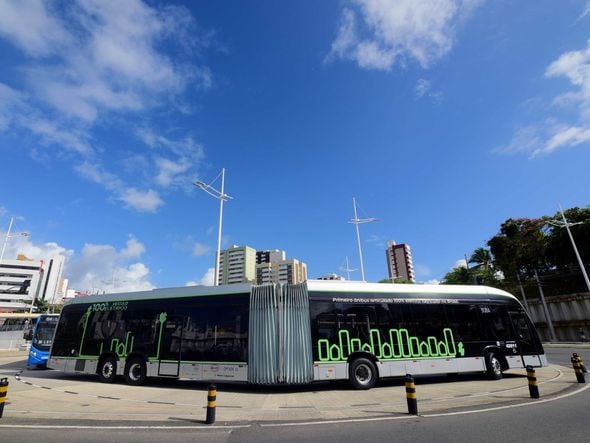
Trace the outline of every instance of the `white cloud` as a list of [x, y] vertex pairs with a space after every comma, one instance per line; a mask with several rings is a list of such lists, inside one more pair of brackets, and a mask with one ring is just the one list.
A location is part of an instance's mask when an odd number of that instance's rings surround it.
[[156, 191], [150, 189], [146, 191], [142, 191], [132, 187], [122, 191], [121, 195], [117, 197], [117, 199], [123, 201], [126, 205], [140, 212], [156, 212], [158, 208], [164, 204], [164, 202]]
[[104, 170], [100, 165], [87, 162], [85, 162], [76, 166], [75, 169], [80, 175], [89, 180], [101, 185], [106, 189], [113, 193], [115, 199], [124, 202], [126, 207], [133, 209], [139, 212], [156, 212], [164, 203], [158, 192], [151, 189], [147, 190], [139, 190], [134, 187], [129, 187], [117, 176]]
[[429, 98], [436, 103], [440, 103], [442, 100], [442, 93], [432, 90], [432, 82], [428, 80], [424, 79], [419, 79], [416, 84], [415, 89], [415, 99], [417, 100], [421, 99], [425, 97]]
[[43, 57], [53, 54], [56, 48], [62, 46], [70, 41], [70, 35], [64, 30], [64, 23], [51, 16], [51, 12], [46, 9], [47, 3], [41, 0], [5, 0], [0, 3], [0, 35], [10, 40], [17, 46], [21, 48], [29, 55], [33, 57]]
[[[161, 51], [161, 42], [172, 42], [187, 55], [196, 44], [195, 24], [189, 12], [181, 7], [151, 7], [139, 0], [118, 1], [114, 0], [88, 0], [58, 5], [50, 10], [43, 1], [0, 1], [0, 34], [37, 61], [22, 68], [37, 96], [63, 114], [92, 122], [103, 112], [113, 110], [138, 110], [168, 100], [184, 90], [190, 82], [201, 86], [211, 84], [210, 69], [185, 62], [181, 58], [172, 59]], [[193, 44], [187, 43], [186, 39], [193, 40]]]
[[583, 11], [577, 20], [580, 20], [590, 14], [590, 1], [588, 1], [585, 6]]
[[198, 257], [206, 255], [210, 250], [210, 248], [206, 245], [198, 243], [195, 243], [192, 249], [192, 255], [196, 257]]
[[[125, 183], [122, 178], [101, 166], [101, 157], [107, 150], [102, 146], [94, 147], [93, 130], [98, 124], [104, 131], [114, 120], [121, 124], [156, 108], [186, 112], [187, 104], [178, 100], [187, 88], [208, 89], [212, 82], [211, 71], [194, 55], [210, 43], [212, 37], [199, 29], [186, 7], [147, 3], [140, 0], [80, 0], [73, 2], [44, 2], [40, 0], [8, 0], [0, 2], [0, 38], [7, 40], [26, 55], [25, 61], [15, 68], [21, 73], [23, 89], [18, 91], [14, 86], [0, 83], [0, 131], [24, 131], [36, 135], [41, 141], [40, 146], [56, 146], [68, 155], [43, 154], [37, 146], [31, 149], [36, 158], [77, 160], [76, 171], [86, 178], [103, 186], [112, 193], [115, 201], [122, 201], [129, 208], [144, 212], [153, 212], [164, 203], [160, 195], [146, 184]], [[150, 177], [153, 185], [181, 188], [196, 174], [194, 169], [204, 157], [203, 147], [188, 136], [179, 136], [175, 139], [154, 135], [154, 147], [166, 151], [152, 156], [149, 174], [140, 178]]]
[[560, 149], [573, 147], [590, 142], [590, 39], [585, 49], [565, 52], [549, 65], [544, 73], [547, 78], [555, 78], [564, 77], [570, 82], [572, 89], [556, 97], [553, 101], [554, 106], [572, 108], [577, 116], [577, 122], [560, 122], [553, 118], [541, 123], [518, 129], [508, 145], [495, 149], [494, 152], [505, 153], [525, 153], [532, 157], [551, 154]]
[[[185, 158], [180, 158], [177, 162], [164, 158], [160, 157], [155, 159], [155, 163], [159, 171], [156, 177], [156, 182], [163, 187], [169, 187], [177, 182], [183, 182], [182, 178], [181, 174], [185, 173], [192, 167], [193, 163]], [[182, 179], [179, 180], [179, 175]]]
[[[80, 254], [54, 242], [39, 244], [33, 242], [34, 237], [14, 236], [7, 244], [4, 258], [15, 259], [20, 253], [29, 259], [38, 260], [47, 260], [57, 255], [63, 255], [66, 259], [63, 276], [69, 279], [69, 287], [81, 291], [118, 292], [148, 290], [155, 287], [150, 281], [150, 270], [145, 264], [134, 260], [145, 251], [145, 247], [134, 235], [129, 235], [125, 247], [120, 250], [111, 245], [85, 244]], [[0, 231], [0, 236], [4, 235], [5, 231]]]
[[208, 270], [207, 271], [199, 281], [199, 284], [205, 286], [213, 286], [214, 284], [215, 268], [208, 268]]
[[350, 6], [343, 9], [338, 33], [326, 60], [340, 59], [354, 61], [364, 69], [389, 70], [397, 63], [405, 64], [407, 60], [415, 61], [425, 68], [444, 56], [452, 49], [455, 31], [458, 25], [470, 15], [482, 2], [478, 0], [434, 0], [427, 2], [411, 0], [355, 0], [350, 2]]
[[459, 268], [468, 268], [468, 265], [466, 259], [463, 258], [456, 261], [452, 269], [451, 270]]
[[145, 252], [145, 246], [140, 242], [132, 235], [130, 234], [127, 241], [126, 246], [121, 252], [122, 257], [127, 258], [131, 258], [138, 257]]

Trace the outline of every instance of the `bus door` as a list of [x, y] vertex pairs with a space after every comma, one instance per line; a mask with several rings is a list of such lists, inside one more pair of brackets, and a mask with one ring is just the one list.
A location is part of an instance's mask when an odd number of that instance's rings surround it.
[[523, 366], [541, 364], [539, 357], [539, 350], [537, 347], [535, 338], [532, 333], [526, 314], [520, 310], [514, 310], [510, 309], [508, 312], [514, 331], [515, 339], [517, 347], [516, 353], [520, 355], [523, 361]]
[[183, 333], [183, 328], [186, 317], [180, 316], [169, 315], [165, 322], [160, 345], [160, 356], [158, 372], [158, 376], [178, 376], [181, 356]]

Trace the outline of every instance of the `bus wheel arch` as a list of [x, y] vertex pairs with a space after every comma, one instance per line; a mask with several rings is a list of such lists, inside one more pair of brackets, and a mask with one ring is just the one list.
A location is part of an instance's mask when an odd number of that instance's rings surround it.
[[145, 384], [147, 377], [147, 363], [146, 359], [143, 355], [139, 354], [131, 354], [126, 361], [124, 373], [125, 381], [128, 384], [134, 386], [139, 386]]
[[497, 380], [501, 379], [503, 375], [502, 372], [508, 368], [507, 363], [505, 359], [499, 349], [495, 348], [487, 348], [484, 353], [484, 357], [486, 369], [486, 373], [490, 379]]
[[106, 383], [111, 383], [115, 381], [116, 377], [117, 370], [118, 360], [114, 354], [105, 354], [100, 357], [99, 362], [97, 368], [97, 372], [99, 376], [100, 381]]
[[377, 366], [377, 360], [373, 355], [364, 353], [356, 353], [348, 358], [349, 368], [349, 381], [354, 388], [364, 390], [370, 389], [376, 384], [379, 379], [379, 374]]

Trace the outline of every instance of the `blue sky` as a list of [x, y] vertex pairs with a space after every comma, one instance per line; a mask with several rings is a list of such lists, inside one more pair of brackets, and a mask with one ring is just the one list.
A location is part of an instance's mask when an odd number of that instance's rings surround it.
[[385, 241], [411, 244], [418, 281], [437, 281], [464, 256], [485, 243], [508, 217], [535, 217], [556, 212], [559, 202], [565, 207], [589, 205], [587, 169], [590, 164], [590, 2], [582, 1], [377, 0], [284, 2], [278, 1], [37, 1], [7, 0], [0, 2], [0, 157], [3, 191], [0, 195], [0, 232], [5, 233], [11, 217], [16, 217], [15, 230], [31, 232], [31, 237], [11, 237], [5, 257], [14, 258], [19, 252], [36, 259], [59, 251], [67, 256], [66, 276], [74, 289], [117, 291], [211, 282], [217, 236], [218, 202], [191, 184], [198, 179], [210, 182], [226, 167], [226, 191], [234, 198], [224, 206], [223, 246], [249, 245], [257, 249], [281, 249], [307, 263], [310, 277], [342, 271], [347, 256], [353, 269], [359, 267], [351, 198], [356, 197], [361, 218], [376, 217], [379, 221], [360, 226], [367, 281], [386, 278]]

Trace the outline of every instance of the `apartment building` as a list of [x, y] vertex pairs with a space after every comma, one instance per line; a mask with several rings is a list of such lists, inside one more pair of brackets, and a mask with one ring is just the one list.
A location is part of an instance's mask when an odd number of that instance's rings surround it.
[[254, 283], [256, 280], [256, 250], [248, 246], [239, 247], [234, 245], [231, 248], [220, 251], [218, 280], [220, 285], [228, 284], [247, 283]]
[[410, 246], [406, 244], [397, 244], [393, 241], [388, 241], [387, 244], [386, 255], [389, 278], [393, 280], [398, 278], [412, 282], [416, 282], [414, 271], [411, 250]]

